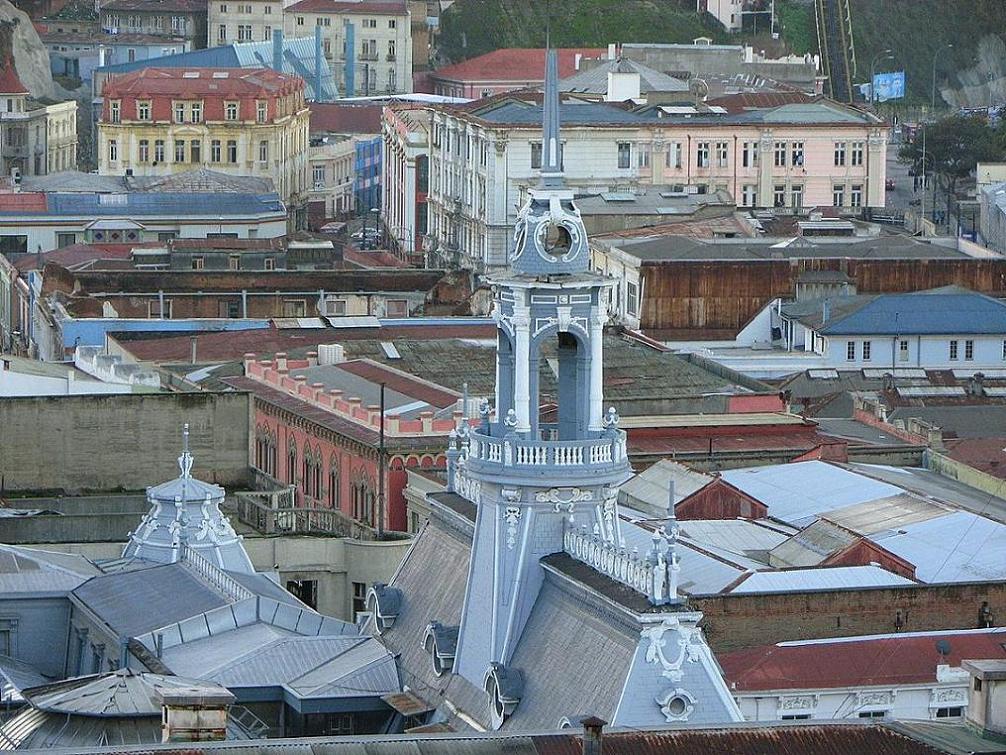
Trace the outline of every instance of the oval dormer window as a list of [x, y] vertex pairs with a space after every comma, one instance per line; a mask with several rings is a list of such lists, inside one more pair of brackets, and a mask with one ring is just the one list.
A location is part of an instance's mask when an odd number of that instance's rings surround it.
[[544, 251], [554, 257], [562, 257], [568, 254], [572, 245], [572, 238], [568, 229], [562, 224], [549, 222], [544, 229], [543, 244]]

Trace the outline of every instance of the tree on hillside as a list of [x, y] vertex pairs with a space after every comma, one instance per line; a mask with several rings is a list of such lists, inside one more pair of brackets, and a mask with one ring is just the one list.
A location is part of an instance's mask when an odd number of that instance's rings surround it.
[[954, 115], [926, 125], [918, 130], [913, 140], [904, 144], [899, 151], [899, 161], [912, 165], [916, 173], [935, 176], [939, 187], [945, 192], [949, 216], [959, 181], [968, 177], [976, 168], [977, 162], [998, 161], [1004, 156], [1004, 145], [1001, 136], [980, 117]]

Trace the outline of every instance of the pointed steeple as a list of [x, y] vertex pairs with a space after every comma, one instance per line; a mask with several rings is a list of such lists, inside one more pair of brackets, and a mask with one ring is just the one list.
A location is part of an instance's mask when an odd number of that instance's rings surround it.
[[558, 56], [556, 50], [550, 48], [546, 49], [546, 63], [543, 108], [543, 133], [541, 178], [543, 187], [554, 188], [563, 186], [562, 175], [559, 100]]

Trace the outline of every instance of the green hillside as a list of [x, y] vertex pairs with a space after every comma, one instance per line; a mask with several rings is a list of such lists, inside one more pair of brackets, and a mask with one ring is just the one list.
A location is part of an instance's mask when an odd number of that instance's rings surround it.
[[[445, 61], [459, 61], [503, 47], [543, 47], [546, 33], [546, 16], [550, 7], [552, 40], [555, 45], [603, 47], [612, 42], [689, 42], [697, 36], [710, 36], [717, 42], [749, 42], [759, 49], [799, 53], [816, 52], [817, 40], [813, 5], [803, 0], [776, 0], [781, 39], [775, 46], [766, 36], [730, 35], [709, 19], [695, 12], [694, 0], [457, 0], [443, 16], [439, 52]], [[990, 33], [1006, 37], [1006, 0], [852, 0], [852, 14], [858, 65], [857, 82], [868, 80], [871, 60], [880, 51], [890, 47], [896, 60], [878, 64], [878, 70], [906, 70], [910, 101], [928, 102], [934, 55], [947, 42], [955, 48], [939, 52], [937, 79], [957, 66], [966, 67], [974, 64], [978, 39]]]

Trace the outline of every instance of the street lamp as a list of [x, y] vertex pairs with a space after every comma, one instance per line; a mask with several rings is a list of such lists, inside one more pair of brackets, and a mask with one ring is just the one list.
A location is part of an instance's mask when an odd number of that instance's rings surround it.
[[876, 104], [875, 70], [876, 64], [882, 60], [892, 60], [894, 57], [893, 53], [891, 49], [886, 49], [879, 52], [873, 59], [871, 63], [871, 72], [870, 87], [871, 103]]
[[945, 49], [952, 49], [954, 44], [946, 43], [937, 48], [933, 56], [932, 67], [931, 107], [931, 112], [935, 110], [936, 70], [936, 64], [940, 53]]

